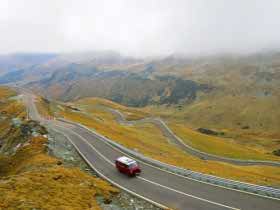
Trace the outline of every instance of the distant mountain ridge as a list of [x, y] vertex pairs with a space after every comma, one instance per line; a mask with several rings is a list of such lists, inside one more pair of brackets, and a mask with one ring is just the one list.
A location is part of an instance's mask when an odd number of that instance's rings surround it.
[[99, 97], [108, 99], [124, 105], [138, 107], [153, 106], [157, 109], [162, 109], [177, 116], [184, 122], [196, 127], [211, 128], [218, 130], [230, 128], [234, 131], [246, 132], [248, 136], [253, 132], [257, 132], [256, 136], [262, 136], [280, 140], [280, 109], [280, 53], [275, 51], [244, 55], [224, 55], [189, 57], [172, 55], [164, 58], [134, 58], [120, 55], [113, 52], [99, 52], [64, 54], [47, 56], [38, 62], [31, 60], [21, 65], [17, 62], [18, 69], [11, 69], [0, 77], [0, 83], [5, 84], [10, 83], [22, 85], [48, 98], [66, 101], [70, 101], [87, 97]]
[[46, 53], [16, 53], [14, 54], [0, 55], [0, 74], [2, 75], [10, 72], [16, 70], [29, 68], [39, 64], [41, 64], [50, 60], [56, 57], [57, 56], [56, 54]]
[[[279, 83], [279, 63], [280, 53], [272, 52], [261, 53], [243, 56], [237, 55], [205, 56], [198, 57], [170, 56], [163, 58], [151, 59], [140, 59], [124, 56], [110, 51], [108, 52], [99, 52], [77, 53], [56, 55], [52, 54], [40, 55], [17, 55], [15, 61], [25, 60], [26, 62], [20, 65], [15, 62], [16, 66], [20, 66], [23, 68], [13, 69], [0, 77], [0, 83], [4, 84], [9, 82], [25, 84], [25, 86], [34, 89], [48, 97], [66, 101], [90, 96], [103, 97], [126, 105], [135, 106], [145, 106], [149, 104], [179, 104], [190, 103], [196, 99], [198, 95], [204, 95], [217, 90], [229, 94], [246, 94], [258, 97], [261, 94], [267, 96], [271, 94], [275, 95], [276, 90], [275, 88]], [[0, 61], [6, 60], [0, 57]], [[0, 66], [5, 64], [0, 62]]]
[[177, 103], [181, 100], [187, 101], [191, 101], [195, 99], [197, 91], [203, 91], [211, 88], [206, 85], [202, 85], [190, 80], [185, 80], [171, 76], [154, 76], [153, 78], [149, 78], [150, 74], [146, 69], [142, 72], [135, 73], [124, 70], [110, 70], [103, 71], [98, 69], [98, 67], [89, 67], [78, 64], [70, 64], [65, 68], [53, 73], [51, 77], [42, 80], [38, 82], [33, 82], [26, 85], [26, 87], [32, 87], [47, 95], [51, 92], [52, 97], [66, 101], [91, 96], [107, 98], [120, 103], [126, 104], [130, 106], [144, 106], [151, 104]]

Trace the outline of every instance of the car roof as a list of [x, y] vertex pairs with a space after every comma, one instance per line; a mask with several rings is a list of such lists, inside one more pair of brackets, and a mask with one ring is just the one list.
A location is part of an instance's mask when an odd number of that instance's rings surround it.
[[124, 164], [129, 165], [135, 163], [136, 163], [136, 161], [127, 157], [123, 156], [121, 157], [120, 157], [116, 160]]

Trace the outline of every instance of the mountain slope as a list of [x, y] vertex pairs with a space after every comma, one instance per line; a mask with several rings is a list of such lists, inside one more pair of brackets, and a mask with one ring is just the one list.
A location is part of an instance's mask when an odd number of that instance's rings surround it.
[[65, 101], [69, 101], [86, 97], [102, 97], [125, 105], [141, 107], [152, 105], [155, 113], [160, 112], [160, 116], [171, 115], [194, 127], [202, 127], [223, 130], [229, 130], [234, 133], [246, 133], [243, 139], [252, 133], [271, 138], [275, 140], [279, 139], [279, 113], [280, 93], [279, 89], [280, 83], [280, 52], [265, 52], [248, 55], [225, 55], [190, 57], [176, 55], [163, 58], [138, 59], [127, 57], [111, 52], [94, 52], [88, 53], [59, 55], [32, 68], [24, 69], [24, 74], [18, 72], [9, 74], [15, 80], [21, 81], [22, 77], [27, 87], [47, 97]]
[[159, 76], [151, 77], [145, 76], [145, 70], [137, 73], [132, 73], [125, 70], [122, 71], [118, 70], [104, 71], [100, 70], [100, 67], [90, 67], [80, 64], [71, 64], [53, 73], [51, 77], [35, 82], [27, 84], [26, 87], [37, 89], [42, 93], [53, 98], [66, 101], [90, 96], [107, 98], [117, 102], [132, 106], [144, 106], [150, 104], [177, 103], [181, 100], [186, 101], [190, 101], [194, 100], [198, 91], [205, 91], [211, 89], [206, 85], [197, 83], [190, 80], [182, 79], [170, 76]]
[[26, 79], [24, 74], [28, 74], [36, 67], [41, 64], [49, 61], [56, 57], [56, 54], [36, 53], [31, 54], [31, 53], [21, 53], [16, 54], [0, 55], [0, 84], [2, 84], [14, 82], [18, 82], [24, 79]]

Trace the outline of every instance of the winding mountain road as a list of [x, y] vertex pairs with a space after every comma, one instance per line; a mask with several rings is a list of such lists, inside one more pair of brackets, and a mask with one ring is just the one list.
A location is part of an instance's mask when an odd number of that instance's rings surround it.
[[187, 144], [180, 138], [168, 127], [164, 121], [159, 118], [146, 118], [138, 120], [128, 121], [125, 117], [123, 113], [122, 113], [118, 110], [110, 108], [105, 108], [109, 111], [114, 115], [118, 123], [124, 124], [127, 125], [133, 125], [141, 123], [152, 123], [158, 127], [166, 138], [167, 138], [170, 143], [174, 144], [181, 149], [186, 152], [192, 155], [205, 160], [210, 160], [230, 163], [231, 164], [248, 166], [249, 165], [262, 165], [280, 167], [280, 162], [272, 161], [250, 160], [245, 160], [229, 158], [216, 155], [204, 152], [194, 148]]
[[115, 169], [113, 161], [118, 157], [124, 155], [121, 151], [108, 144], [97, 135], [88, 130], [72, 124], [54, 120], [46, 120], [40, 116], [34, 103], [34, 96], [28, 93], [24, 93], [24, 100], [26, 104], [30, 118], [37, 120], [49, 128], [64, 135], [70, 141], [85, 160], [99, 175], [113, 184], [131, 193], [156, 204], [163, 208], [167, 208], [187, 210], [209, 210], [232, 209], [257, 210], [280, 210], [280, 200], [238, 191], [224, 188], [194, 180], [189, 178], [180, 176], [139, 161], [142, 169], [141, 175], [133, 178], [130, 178], [123, 174], [121, 174]]

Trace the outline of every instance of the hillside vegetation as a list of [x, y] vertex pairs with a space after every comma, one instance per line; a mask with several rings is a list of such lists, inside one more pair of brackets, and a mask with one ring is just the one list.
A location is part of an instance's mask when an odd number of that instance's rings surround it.
[[[252, 145], [247, 145], [241, 144], [233, 138], [231, 138], [224, 136], [219, 136], [207, 135], [199, 132], [186, 126], [179, 120], [175, 117], [168, 120], [168, 124], [173, 131], [178, 135], [188, 144], [195, 148], [208, 153], [231, 158], [243, 159], [262, 160], [270, 160], [279, 161], [280, 159], [272, 154], [270, 150], [260, 146], [256, 143], [254, 148]], [[138, 120], [153, 116], [154, 113], [149, 112], [149, 109], [136, 108], [126, 107], [122, 105], [106, 100], [98, 98], [87, 98], [76, 101], [72, 106], [79, 109], [77, 110], [82, 110], [87, 113], [90, 112], [93, 114], [99, 110], [107, 111], [104, 107], [110, 108], [121, 111], [125, 116], [127, 120]]]
[[[168, 119], [170, 126], [174, 128], [179, 136], [190, 136], [188, 133], [188, 128], [192, 128], [196, 130], [200, 128], [204, 128], [216, 131], [221, 134], [229, 141], [233, 140], [241, 145], [257, 149], [263, 153], [271, 153], [280, 148], [280, 108], [280, 94], [279, 90], [280, 82], [280, 69], [279, 54], [272, 54], [262, 55], [248, 56], [250, 57], [232, 58], [218, 58], [207, 62], [202, 60], [178, 72], [182, 77], [186, 77], [195, 81], [215, 86], [210, 92], [198, 94], [197, 99], [190, 104], [167, 105], [159, 106], [150, 106], [149, 111], [166, 119]], [[205, 146], [209, 146], [205, 138]]]
[[124, 105], [139, 107], [153, 106], [151, 112], [166, 118], [175, 118], [187, 126], [197, 129], [201, 127], [225, 132], [228, 136], [240, 140], [239, 143], [243, 143], [249, 146], [252, 141], [263, 143], [266, 148], [270, 150], [279, 148], [280, 114], [279, 108], [280, 98], [279, 88], [280, 84], [280, 53], [274, 52], [265, 52], [249, 55], [225, 55], [198, 57], [171, 56], [157, 59], [133, 59], [114, 54], [102, 53], [62, 56], [37, 66], [36, 74], [43, 76], [43, 72], [48, 72], [45, 77], [26, 85], [27, 88], [31, 88], [48, 97], [65, 101], [75, 100], [87, 97], [102, 97]]
[[119, 191], [103, 180], [94, 177], [76, 168], [63, 165], [62, 161], [48, 155], [47, 152], [47, 138], [43, 135], [47, 134], [46, 129], [34, 121], [27, 121], [26, 118], [25, 108], [21, 102], [21, 98], [15, 92], [8, 88], [0, 87], [0, 118], [1, 116], [0, 126], [0, 209], [44, 209], [48, 210], [57, 209], [69, 209], [73, 210], [88, 209], [101, 209], [97, 203], [96, 196], [102, 196], [105, 200], [109, 199]]
[[1, 169], [0, 190], [0, 209], [71, 209], [100, 209], [94, 197], [101, 194], [109, 199], [112, 193], [117, 193], [118, 191], [103, 180], [95, 178], [83, 172], [76, 168], [66, 168], [60, 164], [60, 161], [46, 154], [46, 139], [39, 137], [29, 139], [29, 143], [22, 147], [11, 157], [1, 157], [0, 162]]
[[[153, 105], [155, 113], [160, 108], [168, 113], [163, 112], [159, 114], [170, 116], [174, 115], [185, 123], [197, 128], [202, 127], [221, 130], [229, 130], [231, 136], [235, 135], [244, 141], [254, 135], [261, 139], [269, 138], [279, 141], [279, 108], [280, 98], [279, 88], [280, 84], [280, 53], [267, 51], [248, 55], [226, 55], [191, 57], [175, 55], [163, 58], [153, 58], [139, 59], [127, 57], [111, 52], [98, 52], [57, 55], [38, 55], [31, 59], [33, 55], [23, 55], [0, 57], [0, 65], [5, 66], [5, 71], [13, 72], [17, 70], [24, 71], [23, 75], [17, 73], [13, 81], [26, 83], [26, 87], [35, 90], [49, 98], [67, 101], [75, 100], [87, 97], [102, 97], [124, 105], [140, 107]], [[19, 67], [20, 61], [26, 60], [27, 65], [22, 64], [20, 69], [10, 65], [12, 58], [16, 59]], [[7, 75], [2, 75], [0, 79], [5, 79]]]
[[141, 74], [135, 74], [117, 71], [101, 72], [95, 69], [86, 69], [85, 67], [78, 65], [72, 65], [72, 66], [57, 72], [50, 78], [45, 79], [37, 83], [32, 83], [27, 86], [36, 88], [39, 92], [52, 97], [52, 98], [67, 101], [92, 96], [106, 98], [125, 105], [137, 107], [142, 107], [151, 104], [167, 104], [165, 103], [175, 104], [180, 101], [191, 102], [196, 98], [197, 92], [202, 91], [208, 91], [210, 87], [190, 80], [167, 76], [157, 76], [152, 79], [144, 76]]
[[[35, 90], [47, 98], [61, 100], [69, 102], [80, 100], [80, 105], [85, 97], [102, 97], [125, 106], [113, 105], [126, 114], [129, 119], [138, 119], [144, 116], [154, 116], [163, 118], [176, 134], [188, 144], [203, 151], [222, 156], [238, 158], [272, 160], [279, 160], [280, 140], [280, 94], [279, 90], [280, 84], [280, 52], [268, 51], [247, 55], [224, 55], [191, 57], [175, 55], [162, 58], [147, 58], [139, 59], [122, 56], [113, 52], [72, 54], [60, 55], [36, 65], [31, 69], [26, 68], [21, 80], [26, 81], [26, 87]], [[60, 114], [78, 121], [86, 121], [99, 128], [101, 133], [108, 135], [122, 135], [124, 139], [126, 133], [138, 133], [132, 138], [139, 139], [134, 142], [141, 142], [140, 134], [136, 129], [120, 127], [114, 124], [114, 118], [110, 119], [106, 125], [102, 125], [105, 120], [91, 115], [89, 111], [80, 111], [71, 108], [71, 103], [67, 108], [62, 104], [45, 111], [45, 115]], [[148, 137], [157, 128], [150, 127], [142, 129], [143, 135], [150, 139], [166, 139], [158, 136], [159, 132], [155, 131], [156, 136]], [[133, 111], [124, 106], [139, 107], [137, 114], [128, 114]], [[106, 130], [111, 124], [117, 128], [112, 131]], [[100, 111], [105, 115], [106, 110], [97, 109], [96, 116]], [[108, 101], [100, 103], [101, 106], [108, 105]], [[84, 100], [84, 104], [93, 102]], [[45, 106], [49, 106], [47, 101], [44, 101]], [[86, 104], [81, 109], [87, 110]], [[145, 142], [146, 148], [150, 142]], [[28, 83], [30, 78], [35, 79]], [[153, 146], [157, 147], [155, 142]]]
[[[52, 105], [52, 113], [55, 113], [56, 117], [63, 117], [69, 120], [75, 121], [83, 124], [127, 147], [138, 151], [148, 156], [167, 163], [194, 170], [223, 177], [236, 179], [238, 180], [261, 184], [279, 186], [280, 182], [279, 175], [280, 171], [278, 167], [259, 166], [237, 166], [219, 162], [202, 160], [189, 155], [179, 149], [174, 145], [169, 143], [157, 127], [152, 124], [146, 123], [132, 126], [121, 125], [115, 121], [115, 117], [112, 113], [108, 111], [106, 107], [116, 108], [133, 117], [130, 119], [139, 119], [150, 114], [144, 110], [132, 108], [125, 108], [125, 107], [106, 100], [94, 98], [88, 98], [64, 105], [63, 104]], [[241, 146], [239, 149], [242, 150]]]

